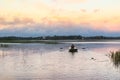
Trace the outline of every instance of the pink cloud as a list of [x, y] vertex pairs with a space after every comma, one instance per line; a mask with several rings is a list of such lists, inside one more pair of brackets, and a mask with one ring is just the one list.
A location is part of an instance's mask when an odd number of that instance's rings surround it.
[[86, 12], [86, 9], [82, 9], [79, 11]]
[[100, 11], [100, 9], [94, 9], [93, 12], [96, 13]]
[[88, 0], [55, 0], [53, 1], [64, 3], [79, 3], [87, 1]]

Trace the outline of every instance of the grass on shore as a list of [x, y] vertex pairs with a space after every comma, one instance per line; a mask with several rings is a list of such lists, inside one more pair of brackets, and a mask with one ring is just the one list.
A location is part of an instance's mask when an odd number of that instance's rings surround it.
[[120, 66], [120, 49], [119, 51], [111, 52], [110, 57], [115, 66], [118, 67]]

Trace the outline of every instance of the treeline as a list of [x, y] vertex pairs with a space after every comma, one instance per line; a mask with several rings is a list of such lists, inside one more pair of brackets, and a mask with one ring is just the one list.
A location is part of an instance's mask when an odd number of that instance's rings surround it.
[[88, 40], [91, 39], [89, 40], [96, 39], [120, 39], [120, 37], [112, 37], [98, 36], [91, 36], [87, 37], [79, 35], [74, 35], [72, 36], [46, 36], [42, 37], [44, 36], [36, 37], [18, 37], [14, 36], [4, 37], [0, 37], [0, 40]]
[[6, 37], [0, 37], [0, 40], [42, 40], [44, 38], [42, 37], [19, 37], [13, 36], [10, 36]]
[[90, 37], [83, 37], [86, 39], [120, 39], [120, 37], [112, 37], [100, 36], [92, 36]]
[[80, 35], [76, 36], [77, 35], [73, 36], [46, 36], [45, 39], [48, 40], [72, 40], [80, 39], [84, 38]]

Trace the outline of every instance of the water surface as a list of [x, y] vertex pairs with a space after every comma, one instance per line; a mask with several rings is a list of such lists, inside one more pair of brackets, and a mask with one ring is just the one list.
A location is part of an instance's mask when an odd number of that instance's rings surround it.
[[58, 44], [37, 44], [33, 43], [27, 44], [8, 44], [11, 46], [7, 47], [1, 47], [0, 50], [0, 80], [120, 80], [120, 68], [115, 66], [113, 62], [109, 57], [110, 51], [116, 51], [120, 49], [120, 43], [83, 43], [85, 42], [75, 44], [79, 51], [76, 53], [69, 53], [68, 50], [69, 46], [73, 43], [71, 42], [72, 43]]

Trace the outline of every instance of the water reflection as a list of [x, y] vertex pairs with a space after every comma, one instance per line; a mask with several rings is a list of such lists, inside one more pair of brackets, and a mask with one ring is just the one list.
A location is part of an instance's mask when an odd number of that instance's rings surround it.
[[[70, 53], [68, 48], [70, 44], [58, 44], [54, 45], [40, 44], [20, 44], [12, 45], [11, 43], [12, 47], [11, 46], [7, 48], [0, 48], [0, 80], [81, 80], [79, 79], [86, 80], [119, 80], [120, 78], [119, 73], [117, 73], [113, 66], [109, 62], [110, 60], [107, 55], [106, 57], [105, 55], [111, 50], [115, 51], [117, 48], [117, 51], [120, 47], [120, 45], [115, 44], [110, 45], [102, 44], [78, 44], [76, 45], [78, 50], [80, 51], [76, 52], [72, 52]], [[82, 49], [87, 48], [84, 50]], [[105, 66], [108, 65], [110, 66]], [[110, 73], [112, 74], [107, 74]], [[8, 79], [5, 78], [7, 77]]]
[[77, 52], [69, 52], [72, 56], [73, 58], [75, 56]]
[[7, 56], [6, 51], [5, 47], [4, 49], [3, 47], [2, 50], [0, 52], [0, 57], [3, 58], [6, 56]]
[[111, 52], [111, 55], [110, 56], [112, 61], [115, 66], [115, 67], [119, 68], [117, 67], [120, 67], [120, 51], [114, 51], [116, 52]]

